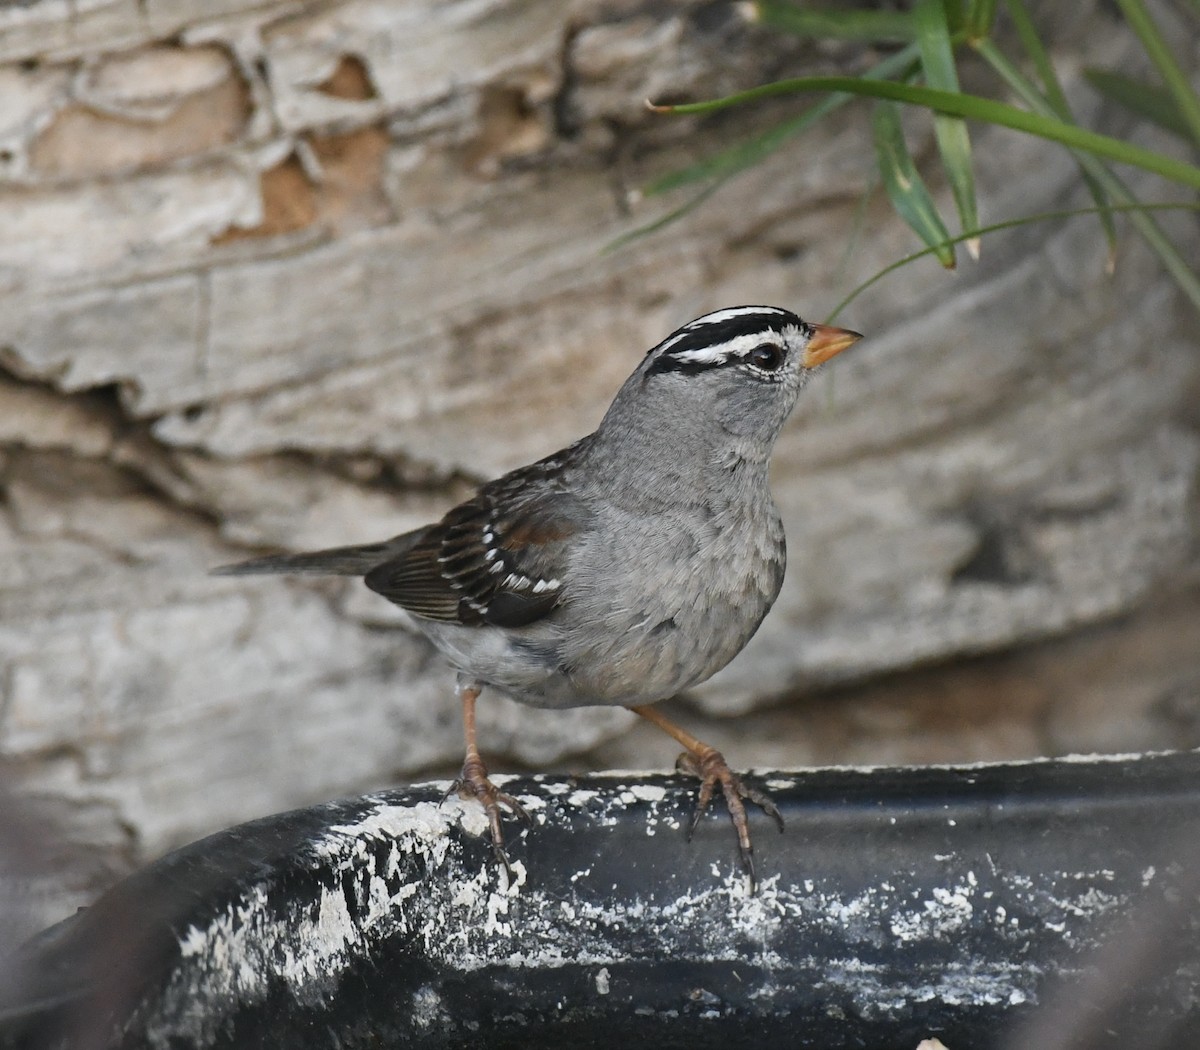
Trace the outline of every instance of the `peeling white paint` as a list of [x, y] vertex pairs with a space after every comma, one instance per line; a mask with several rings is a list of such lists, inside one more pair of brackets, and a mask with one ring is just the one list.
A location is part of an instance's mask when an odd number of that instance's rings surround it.
[[620, 798], [627, 803], [631, 803], [636, 800], [647, 802], [661, 802], [669, 796], [666, 788], [660, 785], [642, 784], [631, 784], [621, 792]]
[[413, 993], [413, 1002], [412, 1017], [417, 1026], [424, 1029], [431, 1028], [442, 1022], [443, 1018], [442, 1000], [438, 991], [434, 988], [424, 984]]
[[[914, 1001], [997, 1004], [1033, 1001], [1039, 974], [1015, 953], [1012, 966], [970, 964], [955, 943], [983, 907], [988, 925], [1019, 948], [1025, 939], [1057, 928], [1065, 939], [1123, 901], [1104, 887], [1116, 877], [1110, 869], [1049, 872], [1037, 880], [990, 866], [986, 889], [974, 868], [920, 895], [896, 875], [847, 895], [811, 877], [790, 884], [774, 873], [765, 874], [754, 897], [736, 861], [710, 864], [711, 883], [688, 886], [673, 899], [603, 895], [589, 865], [569, 876], [573, 896], [549, 895], [529, 879], [528, 860], [510, 857], [513, 880], [474, 850], [466, 863], [463, 836], [486, 837], [489, 826], [480, 806], [455, 799], [400, 806], [379, 798], [355, 821], [333, 826], [311, 846], [315, 865], [330, 872], [314, 898], [287, 911], [258, 886], [204, 927], [185, 930], [180, 949], [192, 965], [180, 971], [163, 1001], [161, 1030], [198, 1036], [221, 1016], [219, 1008], [195, 1010], [195, 1003], [250, 1002], [265, 996], [271, 973], [303, 1004], [335, 988], [340, 974], [389, 936], [413, 937], [424, 960], [445, 972], [467, 973], [486, 968], [592, 967], [597, 994], [608, 994], [613, 966], [628, 961], [629, 931], [654, 927], [656, 951], [682, 961], [748, 963], [757, 967], [759, 985], [749, 995], [765, 1004], [786, 990], [771, 974], [791, 974], [797, 965], [794, 944], [779, 939], [804, 935], [873, 950], [890, 941], [935, 946], [949, 960], [937, 977], [897, 991], [894, 975], [879, 973], [859, 958], [809, 961], [821, 970], [831, 995], [850, 995], [861, 1015], [884, 1017]], [[648, 804], [648, 834], [657, 820], [655, 810], [672, 792], [631, 779], [600, 791], [576, 788], [519, 797], [540, 823], [579, 818], [581, 806], [594, 826], [604, 826], [631, 804]], [[415, 1024], [437, 1025], [442, 1007], [435, 987], [413, 991]], [[1027, 929], [994, 900], [997, 894], [1039, 902], [1040, 913]]]
[[[404, 905], [416, 895], [421, 884], [412, 880], [390, 890], [388, 880], [396, 882], [404, 856], [421, 855], [430, 869], [445, 867], [457, 827], [476, 837], [487, 832], [487, 820], [480, 807], [452, 799], [443, 804], [421, 802], [403, 807], [380, 802], [364, 818], [352, 824], [333, 826], [310, 848], [320, 864], [329, 864], [335, 875], [352, 872], [358, 916], [353, 916], [339, 877], [322, 886], [316, 903], [282, 916], [259, 886], [203, 928], [189, 927], [180, 938], [181, 954], [196, 966], [178, 973], [164, 995], [160, 1011], [178, 1027], [201, 1042], [208, 1026], [218, 1022], [208, 1013], [187, 1008], [191, 1000], [253, 1002], [266, 997], [269, 981], [282, 979], [298, 1001], [305, 1001], [333, 986], [352, 955], [364, 951], [370, 943], [397, 932], [409, 932], [416, 922]], [[450, 905], [469, 915], [482, 915], [485, 936], [511, 936], [511, 926], [502, 920], [528, 876], [520, 861], [513, 864], [516, 879], [510, 886], [504, 873], [482, 868], [474, 878], [456, 879]], [[420, 930], [427, 952], [463, 943], [461, 936], [439, 937], [436, 923]]]
[[598, 792], [591, 790], [574, 790], [568, 798], [568, 803], [572, 806], [580, 808], [584, 808], [592, 804], [600, 797]]

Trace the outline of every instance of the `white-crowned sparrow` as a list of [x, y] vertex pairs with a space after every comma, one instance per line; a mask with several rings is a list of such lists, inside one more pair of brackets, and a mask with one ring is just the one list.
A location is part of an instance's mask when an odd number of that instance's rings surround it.
[[665, 719], [650, 705], [708, 679], [746, 646], [778, 595], [786, 566], [784, 529], [768, 487], [768, 459], [809, 371], [861, 338], [855, 332], [806, 322], [788, 310], [764, 306], [739, 306], [710, 313], [683, 326], [650, 350], [617, 395], [597, 430], [566, 449], [490, 482], [438, 522], [380, 543], [260, 558], [215, 570], [225, 574], [286, 573], [364, 575], [367, 586], [412, 614], [417, 625], [458, 671], [458, 691], [463, 703], [466, 755], [457, 789], [478, 798], [487, 810], [496, 854], [505, 866], [499, 806], [525, 816], [518, 802], [492, 785], [476, 745], [475, 703], [482, 686], [493, 687], [524, 703], [551, 708], [596, 705], [624, 705], [666, 731], [686, 749], [679, 762], [702, 779], [692, 830], [720, 784], [736, 829], [742, 862], [754, 885], [752, 853], [743, 798], [757, 803], [782, 826], [781, 815], [767, 796], [741, 782], [720, 753]]

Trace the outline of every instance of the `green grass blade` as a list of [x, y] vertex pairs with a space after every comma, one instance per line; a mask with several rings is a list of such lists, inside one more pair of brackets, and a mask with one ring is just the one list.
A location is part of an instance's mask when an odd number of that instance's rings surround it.
[[1183, 186], [1200, 190], [1200, 168], [1130, 143], [1069, 124], [1060, 120], [966, 93], [952, 93], [929, 88], [861, 78], [832, 76], [786, 79], [715, 100], [690, 104], [651, 107], [656, 113], [709, 113], [769, 97], [785, 94], [820, 92], [843, 92], [895, 101], [1014, 129], [1100, 157], [1148, 170]]
[[[1056, 72], [1033, 21], [1021, 0], [1007, 0], [1007, 9], [1022, 44], [1034, 65], [1042, 82], [1045, 100], [1049, 105], [1046, 115], [1052, 113], [1065, 122], [1074, 122], [1073, 114]], [[1111, 273], [1115, 268], [1118, 244], [1115, 222], [1108, 208], [1109, 198], [1094, 176], [1081, 166], [1082, 178], [1097, 207], [1097, 213], [1104, 231], [1108, 246], [1106, 269]], [[999, 50], [988, 40], [977, 40], [974, 45], [978, 51], [988, 50], [991, 55], [998, 56]]]
[[899, 105], [889, 101], [879, 101], [873, 111], [873, 129], [880, 171], [886, 191], [896, 211], [935, 253], [944, 267], [953, 268], [956, 262], [954, 248], [950, 236], [912, 159], [903, 136]]
[[[792, 138], [802, 133], [818, 121], [852, 100], [853, 96], [836, 93], [797, 116], [699, 162], [651, 181], [641, 189], [644, 197], [651, 197], [691, 184], [712, 179], [727, 179], [764, 159]], [[915, 63], [918, 57], [917, 45], [911, 44], [875, 65], [862, 76], [873, 79], [901, 75]]]
[[1173, 96], [1166, 89], [1114, 72], [1086, 67], [1083, 74], [1088, 83], [1100, 93], [1123, 107], [1186, 140], [1190, 140], [1190, 132]]
[[913, 40], [914, 32], [911, 18], [906, 14], [894, 12], [862, 10], [817, 10], [797, 6], [784, 0], [757, 0], [751, 7], [751, 20], [807, 37], [878, 43], [885, 42], [907, 42]]
[[1115, 273], [1118, 253], [1118, 237], [1109, 196], [1095, 176], [1088, 171], [1085, 167], [1081, 166], [1080, 173], [1089, 194], [1095, 202], [1097, 215], [1102, 226], [1107, 245], [1107, 253], [1104, 267], [1106, 272], [1111, 275]]
[[1124, 16], [1136, 33], [1174, 100], [1191, 136], [1194, 145], [1200, 146], [1200, 96], [1192, 88], [1187, 74], [1180, 68], [1160, 31], [1141, 0], [1116, 0]]
[[[670, 212], [619, 236], [601, 248], [602, 254], [614, 251], [631, 242], [654, 233], [680, 218], [704, 202], [728, 181], [741, 171], [764, 158], [819, 119], [853, 99], [851, 95], [839, 94], [831, 96], [799, 116], [699, 163], [666, 175], [642, 188], [642, 197], [648, 197], [701, 181], [710, 181], [704, 190]], [[916, 44], [910, 44], [877, 64], [863, 75], [870, 78], [903, 74], [918, 60]]]
[[[963, 118], [937, 113], [934, 117], [935, 134], [941, 157], [952, 190], [962, 229], [972, 229], [979, 225], [969, 133]], [[959, 86], [949, 26], [942, 0], [917, 0], [914, 10], [918, 44], [926, 83], [932, 88], [958, 93]], [[965, 245], [972, 258], [978, 259], [980, 245], [978, 240], [968, 240]]]
[[1069, 105], [1054, 68], [1036, 27], [1021, 0], [1006, 0], [1007, 9], [1022, 45], [1036, 69], [1046, 96], [1053, 110], [1061, 119], [1069, 121], [1073, 118]]
[[797, 116], [694, 164], [659, 177], [646, 184], [642, 189], [643, 197], [655, 196], [688, 185], [716, 178], [724, 180], [764, 159], [783, 145], [787, 141], [803, 132], [847, 101], [849, 96], [831, 96]]
[[849, 267], [854, 255], [861, 247], [867, 227], [868, 210], [872, 199], [880, 184], [879, 173], [877, 167], [868, 180], [857, 202], [849, 224], [849, 231], [846, 237], [842, 253], [837, 265], [834, 269], [831, 282], [835, 287], [844, 283]]
[[[1093, 207], [1050, 211], [1003, 221], [969, 231], [949, 239], [948, 243], [960, 243], [971, 237], [978, 237], [1032, 223], [1063, 220], [1094, 214], [1100, 209]], [[922, 258], [936, 253], [938, 246], [928, 246], [888, 265], [857, 286], [840, 301], [822, 322], [828, 324], [833, 323], [849, 304], [890, 274]], [[1137, 213], [1179, 210], [1200, 211], [1200, 204], [1193, 202], [1170, 202], [1155, 204], [1115, 205], [1113, 210]]]
[[989, 36], [995, 22], [997, 7], [997, 0], [972, 0], [967, 11], [965, 21], [965, 31], [968, 42], [972, 44]]
[[966, 17], [965, 0], [942, 0], [942, 7], [945, 19], [947, 23], [953, 31], [957, 32], [963, 29], [966, 23]]
[[617, 250], [632, 242], [654, 233], [679, 219], [711, 197], [724, 183], [727, 179], [721, 179], [710, 184], [683, 204], [673, 209], [664, 215], [624, 233], [605, 244], [600, 250], [600, 254], [605, 255]]
[[[1200, 312], [1200, 278], [1167, 237], [1149, 212], [1143, 208], [1126, 186], [1100, 159], [1085, 152], [1073, 151], [1077, 161], [1104, 191], [1108, 198], [1128, 212], [1130, 222], [1151, 248], [1191, 302]], [[1051, 112], [1050, 102], [996, 49], [986, 42], [978, 51], [1022, 100], [1036, 111], [1044, 115]]]

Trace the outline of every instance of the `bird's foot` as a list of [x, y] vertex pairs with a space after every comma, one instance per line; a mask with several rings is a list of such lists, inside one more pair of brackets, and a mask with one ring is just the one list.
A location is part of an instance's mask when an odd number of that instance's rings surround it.
[[512, 796], [499, 790], [490, 780], [486, 766], [478, 754], [468, 753], [459, 777], [451, 786], [446, 798], [455, 793], [462, 798], [474, 798], [481, 803], [488, 818], [494, 854], [499, 864], [503, 867], [511, 882], [515, 876], [504, 848], [501, 824], [502, 806], [528, 824], [534, 823], [527, 810]]
[[750, 881], [751, 894], [758, 892], [747, 814], [743, 800], [747, 800], [761, 808], [774, 819], [780, 831], [784, 829], [783, 815], [767, 794], [747, 785], [731, 770], [721, 752], [706, 744], [693, 751], [684, 751], [675, 763], [678, 770], [698, 777], [701, 781], [697, 803], [687, 833], [689, 841], [712, 800], [716, 786], [720, 784], [729, 813], [737, 834], [741, 863]]

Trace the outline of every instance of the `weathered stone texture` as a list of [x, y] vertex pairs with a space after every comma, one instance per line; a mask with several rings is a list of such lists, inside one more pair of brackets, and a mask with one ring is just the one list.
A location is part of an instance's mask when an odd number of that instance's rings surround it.
[[[534, 0], [251, 2], [44, 0], [0, 7], [0, 740], [17, 792], [74, 815], [65, 836], [95, 846], [105, 864], [68, 864], [43, 896], [48, 918], [124, 866], [203, 831], [254, 815], [446, 766], [461, 734], [445, 668], [390, 606], [353, 584], [209, 579], [204, 570], [256, 547], [303, 547], [381, 538], [435, 517], [477, 481], [557, 448], [592, 428], [637, 357], [678, 323], [723, 303], [778, 301], [818, 319], [852, 286], [914, 247], [877, 196], [853, 233], [873, 159], [860, 110], [783, 149], [672, 226], [610, 254], [607, 244], [686, 199], [638, 201], [637, 187], [795, 109], [789, 102], [700, 123], [649, 115], [643, 97], [710, 96], [801, 69], [843, 70], [862, 59], [745, 27], [726, 5]], [[1004, 233], [951, 277], [926, 260], [872, 287], [841, 319], [869, 336], [815, 383], [781, 442], [774, 475], [791, 542], [786, 591], [749, 652], [694, 698], [707, 715], [745, 711], [831, 685], [1047, 637], [1129, 611], [1170, 582], [1196, 581], [1196, 325], [1145, 250], [1125, 241], [1115, 278], [1104, 277], [1097, 224], [1083, 220]], [[748, 747], [728, 746], [735, 762], [1003, 757], [1082, 746], [1160, 745], [1187, 738], [1197, 662], [1164, 648], [1162, 674], [1139, 692], [1095, 684], [1125, 714], [1102, 719], [1078, 692], [1056, 707], [1040, 692], [996, 691], [1006, 715], [935, 733], [933, 707], [899, 693], [894, 721], [874, 701], [846, 702], [859, 721], [809, 702], [780, 738], [774, 713], [744, 724]], [[623, 711], [533, 712], [494, 698], [481, 708], [485, 743], [495, 758], [541, 763], [609, 741], [597, 759], [669, 762], [670, 744], [645, 751]], [[1062, 206], [1078, 188], [1070, 159], [1026, 139], [979, 130], [975, 137], [986, 220]], [[1124, 54], [1121, 30], [1098, 13], [1088, 21], [1089, 59]], [[1029, 664], [1044, 686], [1050, 661]], [[1095, 101], [1071, 84], [1085, 113]]]
[[38, 135], [30, 150], [30, 174], [34, 177], [77, 179], [147, 167], [203, 153], [235, 140], [249, 116], [249, 98], [228, 53], [218, 48], [171, 48], [147, 48], [82, 71], [72, 83], [72, 99]]

